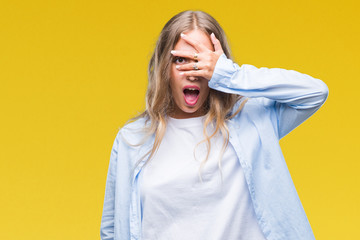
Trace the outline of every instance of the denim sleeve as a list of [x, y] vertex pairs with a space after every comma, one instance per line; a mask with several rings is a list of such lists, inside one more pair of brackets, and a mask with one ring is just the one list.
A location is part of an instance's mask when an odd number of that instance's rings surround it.
[[209, 83], [209, 87], [216, 90], [228, 93], [236, 94], [251, 98], [264, 97], [274, 101], [273, 108], [277, 117], [277, 128], [279, 135], [279, 139], [287, 134], [299, 125], [319, 109], [326, 100], [328, 95], [328, 88], [325, 83], [320, 80], [296, 71], [277, 68], [267, 68], [263, 67], [259, 68], [248, 64], [244, 64], [240, 66], [235, 63], [222, 54], [218, 60], [212, 77]]
[[102, 240], [114, 240], [114, 220], [115, 198], [116, 176], [116, 169], [118, 152], [119, 140], [119, 132], [114, 141], [111, 152], [110, 159], [107, 176], [106, 182], [104, 202], [103, 209], [102, 217], [101, 221], [100, 234]]

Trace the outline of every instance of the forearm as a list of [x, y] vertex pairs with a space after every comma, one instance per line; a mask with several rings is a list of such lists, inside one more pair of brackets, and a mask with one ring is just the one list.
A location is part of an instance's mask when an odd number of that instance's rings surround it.
[[240, 67], [229, 59], [228, 60], [224, 54], [219, 59], [216, 65], [215, 70], [209, 84], [210, 87], [216, 90], [229, 93], [237, 94], [248, 97], [265, 97], [281, 103], [285, 103], [293, 108], [300, 109], [313, 108], [320, 107], [326, 100], [328, 93], [328, 88], [321, 80], [314, 78], [306, 74], [300, 73], [293, 70], [288, 70], [277, 68], [257, 68], [248, 64], [244, 64]]

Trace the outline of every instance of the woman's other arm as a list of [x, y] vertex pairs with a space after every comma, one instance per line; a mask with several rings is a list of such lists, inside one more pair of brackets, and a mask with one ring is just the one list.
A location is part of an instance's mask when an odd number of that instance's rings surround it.
[[100, 234], [102, 240], [114, 240], [114, 218], [115, 200], [116, 170], [117, 160], [119, 141], [119, 134], [118, 134], [113, 144], [111, 152], [110, 159], [107, 176], [106, 182], [105, 195], [104, 200], [102, 217], [101, 221]]

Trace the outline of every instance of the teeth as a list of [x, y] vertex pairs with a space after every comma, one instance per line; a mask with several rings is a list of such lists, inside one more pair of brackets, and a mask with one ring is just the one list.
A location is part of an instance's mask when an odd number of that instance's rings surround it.
[[193, 91], [198, 89], [192, 88], [188, 88], [188, 89]]

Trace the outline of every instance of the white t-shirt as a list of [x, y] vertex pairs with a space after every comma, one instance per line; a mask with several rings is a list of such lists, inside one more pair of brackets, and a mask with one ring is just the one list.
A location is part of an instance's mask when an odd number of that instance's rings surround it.
[[223, 141], [221, 134], [211, 139], [211, 152], [202, 172], [202, 183], [198, 174], [200, 164], [205, 157], [207, 152], [205, 143], [195, 146], [204, 139], [203, 130], [204, 116], [186, 119], [179, 119], [169, 118], [165, 135], [154, 158], [144, 167], [139, 176], [140, 186], [142, 217], [142, 240], [238, 240], [261, 240], [265, 239], [260, 229], [255, 215], [247, 186], [241, 166], [233, 148], [230, 143], [224, 153], [222, 160], [223, 183], [222, 184], [218, 163]]

